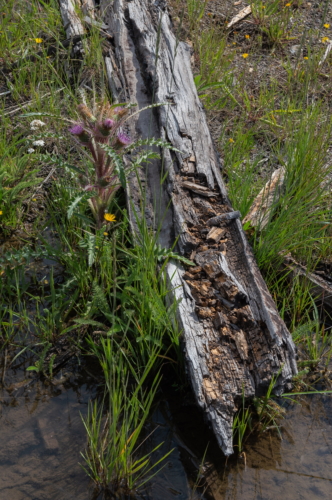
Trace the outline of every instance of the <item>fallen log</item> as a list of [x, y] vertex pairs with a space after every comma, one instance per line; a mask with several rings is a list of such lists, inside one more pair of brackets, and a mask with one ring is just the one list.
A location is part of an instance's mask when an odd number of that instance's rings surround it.
[[[135, 114], [127, 123], [131, 136], [163, 138], [181, 152], [160, 151], [163, 160], [156, 160], [140, 172], [140, 183], [134, 173], [128, 176], [128, 207], [133, 231], [138, 217], [144, 217], [152, 229], [159, 229], [160, 243], [165, 247], [171, 247], [177, 238], [177, 251], [193, 261], [195, 267], [185, 270], [179, 263], [171, 262], [166, 269], [171, 291], [178, 304], [178, 321], [181, 328], [187, 368], [196, 399], [212, 426], [219, 444], [226, 455], [233, 453], [232, 434], [233, 417], [244, 397], [248, 398], [266, 391], [273, 375], [281, 370], [275, 388], [277, 394], [289, 389], [292, 376], [297, 373], [295, 348], [289, 333], [281, 319], [259, 271], [241, 225], [239, 214], [232, 210], [221, 174], [221, 165], [210, 135], [203, 107], [198, 97], [192, 76], [189, 45], [176, 39], [164, 0], [113, 0], [100, 0], [101, 21], [107, 26], [112, 45], [104, 59], [110, 88], [115, 102], [136, 104], [139, 110], [153, 104], [167, 104]], [[130, 164], [130, 154], [125, 161]]]

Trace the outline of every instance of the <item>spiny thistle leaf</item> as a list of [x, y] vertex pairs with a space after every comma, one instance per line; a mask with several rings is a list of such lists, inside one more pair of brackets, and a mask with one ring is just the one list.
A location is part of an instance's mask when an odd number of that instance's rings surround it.
[[67, 212], [67, 216], [69, 220], [72, 216], [76, 208], [82, 201], [86, 201], [96, 195], [95, 194], [94, 192], [89, 192], [87, 193], [83, 193], [76, 197], [72, 202], [68, 208]]
[[106, 151], [106, 152], [114, 162], [115, 170], [118, 176], [122, 186], [124, 189], [126, 186], [126, 178], [124, 166], [122, 158], [119, 156], [113, 148], [107, 145], [100, 145], [100, 147]]

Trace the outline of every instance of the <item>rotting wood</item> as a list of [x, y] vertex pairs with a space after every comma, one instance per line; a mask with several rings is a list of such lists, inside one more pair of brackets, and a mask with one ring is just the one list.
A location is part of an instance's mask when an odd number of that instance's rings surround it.
[[[281, 370], [275, 389], [276, 394], [290, 388], [291, 377], [297, 372], [295, 348], [289, 333], [278, 314], [274, 303], [261, 276], [242, 228], [238, 212], [234, 218], [228, 215], [233, 213], [221, 175], [220, 162], [213, 145], [202, 106], [197, 94], [191, 69], [191, 51], [187, 44], [176, 40], [164, 0], [134, 0], [127, 2], [123, 0], [100, 0], [101, 21], [108, 25], [108, 32], [112, 39], [112, 47], [106, 57], [110, 90], [116, 89], [115, 101], [135, 104], [141, 109], [153, 103], [169, 103], [152, 110], [145, 110], [128, 120], [129, 131], [133, 136], [164, 138], [181, 152], [164, 151], [162, 161], [155, 161], [139, 173], [141, 182], [145, 187], [144, 217], [152, 229], [159, 227], [160, 243], [169, 248], [178, 237], [177, 251], [195, 261], [196, 267], [185, 270], [178, 262], [171, 262], [166, 269], [172, 293], [178, 302], [177, 318], [181, 329], [187, 368], [196, 399], [212, 426], [219, 444], [226, 455], [233, 453], [232, 434], [233, 417], [243, 397], [251, 397], [265, 391], [274, 375]], [[127, 197], [132, 229], [137, 216], [141, 216], [142, 196], [136, 176], [128, 175]], [[215, 216], [218, 223], [211, 226], [221, 230], [219, 241], [209, 238], [211, 227], [208, 223]], [[130, 154], [125, 161], [130, 165]]]

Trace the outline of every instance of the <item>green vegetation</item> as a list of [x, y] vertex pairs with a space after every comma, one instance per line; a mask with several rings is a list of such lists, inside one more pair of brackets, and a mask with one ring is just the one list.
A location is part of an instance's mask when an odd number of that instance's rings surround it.
[[[104, 387], [103, 397], [91, 402], [88, 416], [84, 420], [88, 443], [82, 455], [82, 464], [97, 488], [116, 494], [118, 490], [129, 492], [140, 487], [156, 473], [169, 453], [154, 460], [153, 452], [142, 453], [142, 432], [160, 384], [162, 364], [166, 362], [176, 367], [174, 373], [180, 373], [179, 338], [174, 312], [176, 304], [165, 300], [169, 291], [164, 276], [165, 266], [170, 258], [181, 258], [172, 251], [160, 249], [157, 234], [152, 234], [144, 222], [139, 222], [136, 242], [130, 234], [128, 217], [120, 187], [125, 187], [126, 179], [122, 156], [126, 147], [135, 148], [137, 155], [132, 157], [131, 172], [135, 172], [157, 155], [149, 150], [149, 142], [140, 140], [134, 144], [120, 128], [128, 113], [126, 105], [111, 106], [104, 75], [101, 38], [98, 30], [92, 30], [86, 45], [84, 64], [78, 62], [75, 73], [70, 73], [70, 46], [67, 50], [61, 43], [65, 39], [57, 1], [20, 3], [12, 0], [3, 9], [3, 26], [5, 35], [0, 38], [0, 52], [6, 56], [6, 70], [0, 84], [10, 89], [3, 102], [0, 148], [1, 286], [1, 349], [12, 352], [14, 361], [29, 351], [31, 361], [27, 371], [48, 382], [58, 372], [58, 344], [73, 348], [82, 356], [98, 359]], [[86, 89], [83, 84], [87, 67], [93, 76]], [[150, 145], [168, 147], [167, 143], [152, 139]]]

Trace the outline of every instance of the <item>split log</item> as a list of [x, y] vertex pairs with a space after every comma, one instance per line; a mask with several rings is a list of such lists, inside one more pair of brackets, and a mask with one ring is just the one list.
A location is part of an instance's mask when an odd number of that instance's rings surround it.
[[[234, 218], [228, 215], [233, 212], [222, 177], [220, 162], [211, 138], [203, 108], [197, 94], [192, 75], [189, 46], [175, 38], [165, 2], [148, 0], [100, 0], [101, 21], [107, 25], [113, 45], [105, 59], [110, 88], [115, 101], [136, 104], [139, 110], [151, 104], [168, 104], [137, 113], [128, 123], [132, 136], [164, 138], [181, 152], [161, 151], [162, 161], [157, 160], [141, 171], [140, 183], [146, 189], [143, 196], [135, 174], [128, 176], [128, 207], [133, 229], [137, 217], [144, 216], [151, 229], [159, 228], [160, 244], [169, 248], [178, 239], [177, 250], [196, 264], [186, 270], [175, 261], [167, 266], [167, 274], [173, 295], [178, 301], [178, 321], [181, 328], [187, 368], [196, 399], [212, 426], [219, 444], [226, 455], [233, 453], [232, 434], [233, 417], [242, 401], [242, 396], [251, 397], [265, 391], [274, 375], [281, 370], [275, 389], [276, 394], [289, 389], [292, 376], [297, 373], [295, 348], [289, 333], [281, 319], [259, 271], [241, 225], [238, 213]], [[211, 228], [223, 230], [215, 231], [211, 237]], [[142, 195], [145, 199], [142, 213]], [[129, 154], [125, 162], [131, 163]]]

